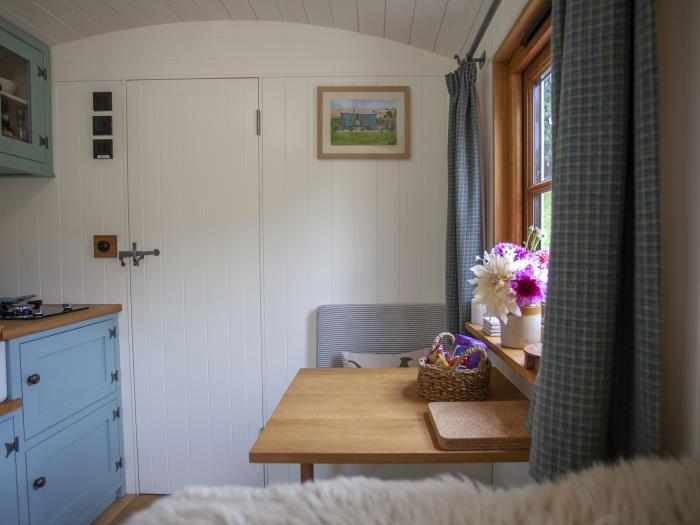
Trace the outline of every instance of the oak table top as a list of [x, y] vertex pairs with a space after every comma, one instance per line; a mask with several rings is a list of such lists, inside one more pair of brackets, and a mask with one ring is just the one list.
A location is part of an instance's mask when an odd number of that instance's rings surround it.
[[[427, 402], [418, 395], [416, 388], [417, 368], [368, 369], [320, 368], [316, 369], [301, 369], [296, 376], [249, 453], [250, 463], [298, 463], [302, 465], [302, 481], [313, 477], [313, 464], [364, 464], [479, 463], [528, 461], [529, 450], [487, 451], [480, 450], [447, 451], [437, 448], [437, 441], [429, 420]], [[518, 400], [527, 399], [501, 373], [493, 368], [491, 376], [491, 389], [490, 400]]]

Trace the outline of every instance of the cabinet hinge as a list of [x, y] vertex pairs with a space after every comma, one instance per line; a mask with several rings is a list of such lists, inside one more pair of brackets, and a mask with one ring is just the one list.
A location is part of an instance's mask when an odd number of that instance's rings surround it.
[[122, 468], [123, 468], [123, 459], [121, 456], [118, 461], [115, 462], [115, 467], [117, 472], [118, 471]]
[[48, 148], [49, 146], [49, 140], [48, 136], [44, 136], [40, 135], [38, 137], [39, 141], [39, 145], [40, 147], [42, 146]]
[[261, 134], [261, 110], [257, 108], [256, 113], [256, 133], [259, 137]]
[[43, 68], [39, 66], [37, 66], [37, 74], [38, 76], [43, 78], [46, 80], [48, 80], [48, 72], [47, 68]]
[[112, 328], [110, 328], [108, 329], [109, 335], [109, 339], [116, 338], [117, 336], [117, 328], [116, 326]]
[[111, 373], [111, 383], [117, 382], [119, 379], [119, 371], [117, 370]]
[[120, 407], [117, 407], [117, 409], [112, 411], [113, 413], [113, 421], [120, 417], [121, 416], [120, 411]]
[[6, 458], [9, 457], [11, 453], [15, 452], [19, 452], [19, 439], [17, 435], [12, 443], [5, 443], [6, 451]]

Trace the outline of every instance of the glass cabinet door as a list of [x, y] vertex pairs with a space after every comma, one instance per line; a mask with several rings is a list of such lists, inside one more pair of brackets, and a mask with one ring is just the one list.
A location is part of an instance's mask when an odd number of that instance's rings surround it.
[[46, 119], [44, 104], [44, 91], [48, 86], [48, 76], [43, 54], [37, 49], [3, 31], [0, 31], [0, 150], [4, 153], [35, 161], [45, 162], [48, 149], [48, 134], [45, 129]]
[[0, 107], [2, 136], [27, 143], [32, 143], [31, 122], [31, 107], [30, 102], [31, 98], [29, 73], [30, 69], [30, 62], [24, 58], [4, 47], [0, 46]]

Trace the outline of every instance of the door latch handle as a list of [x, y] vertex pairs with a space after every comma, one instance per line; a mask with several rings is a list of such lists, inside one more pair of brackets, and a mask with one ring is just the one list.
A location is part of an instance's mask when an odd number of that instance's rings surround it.
[[120, 259], [121, 266], [126, 266], [125, 258], [131, 258], [133, 266], [139, 266], [140, 261], [144, 259], [148, 255], [159, 256], [161, 251], [157, 248], [149, 251], [137, 251], [137, 242], [132, 242], [132, 251], [119, 251], [118, 256], [119, 261]]

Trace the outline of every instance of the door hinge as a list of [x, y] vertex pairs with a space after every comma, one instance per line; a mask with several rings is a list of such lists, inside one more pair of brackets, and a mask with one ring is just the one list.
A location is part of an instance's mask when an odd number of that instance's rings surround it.
[[117, 370], [111, 373], [111, 383], [117, 382], [119, 379], [119, 371]]
[[259, 137], [261, 134], [261, 110], [257, 108], [256, 113], [256, 133]]
[[109, 339], [116, 338], [117, 336], [117, 327], [113, 327], [108, 329], [109, 335]]
[[121, 416], [120, 411], [120, 407], [117, 407], [117, 409], [112, 411], [113, 415], [113, 421], [120, 417]]
[[40, 148], [42, 146], [48, 148], [49, 146], [49, 140], [48, 136], [46, 136], [38, 135], [39, 143]]
[[10, 456], [11, 453], [16, 452], [14, 453], [19, 452], [19, 439], [17, 435], [12, 443], [5, 443], [6, 451], [6, 458]]
[[43, 78], [46, 80], [48, 80], [48, 72], [47, 68], [43, 68], [39, 66], [37, 66], [37, 74], [38, 76]]
[[123, 468], [123, 459], [121, 456], [118, 461], [115, 462], [115, 467], [117, 472], [118, 471], [122, 468]]

